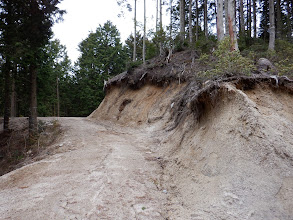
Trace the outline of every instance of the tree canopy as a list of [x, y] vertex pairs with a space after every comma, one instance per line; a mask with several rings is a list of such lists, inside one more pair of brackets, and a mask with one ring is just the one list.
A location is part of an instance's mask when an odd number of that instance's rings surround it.
[[45, 1], [29, 0], [16, 0], [12, 1], [6, 0], [1, 0], [1, 9], [0, 14], [1, 20], [0, 25], [1, 49], [0, 47], [1, 54], [4, 60], [2, 67], [2, 69], [5, 81], [4, 98], [4, 130], [8, 129], [9, 122], [10, 104], [11, 88], [13, 84], [14, 76], [21, 65], [24, 74], [29, 76], [30, 106], [30, 119], [29, 121], [31, 134], [36, 133], [37, 129], [37, 75], [41, 61], [41, 57], [40, 56], [42, 48], [48, 43], [52, 35], [52, 31], [51, 28], [54, 22], [64, 14], [64, 11], [59, 9], [57, 6], [60, 2], [60, 0], [49, 0]]
[[87, 38], [80, 43], [79, 48], [81, 55], [75, 65], [75, 78], [78, 89], [79, 90], [77, 98], [79, 107], [77, 106], [81, 115], [85, 116], [91, 113], [97, 107], [104, 97], [103, 91], [104, 81], [110, 77], [118, 74], [124, 71], [126, 65], [127, 57], [126, 51], [123, 47], [120, 39], [120, 35], [117, 28], [109, 20], [102, 26], [100, 25], [95, 32], [89, 34]]

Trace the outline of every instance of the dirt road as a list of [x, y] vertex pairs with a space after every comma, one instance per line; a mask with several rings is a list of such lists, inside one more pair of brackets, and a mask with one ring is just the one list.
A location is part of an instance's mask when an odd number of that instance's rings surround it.
[[0, 219], [105, 219], [164, 219], [166, 212], [165, 208], [167, 193], [160, 185], [162, 169], [156, 159], [156, 155], [149, 150], [154, 143], [149, 133], [143, 130], [121, 127], [104, 122], [92, 122], [85, 118], [61, 118], [60, 123], [66, 130], [65, 135], [58, 144], [60, 153], [56, 154], [0, 177]]

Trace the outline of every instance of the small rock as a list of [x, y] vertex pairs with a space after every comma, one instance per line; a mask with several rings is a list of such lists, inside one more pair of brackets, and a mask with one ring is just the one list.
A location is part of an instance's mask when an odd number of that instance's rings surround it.
[[167, 194], [167, 190], [163, 190], [163, 193]]
[[260, 58], [257, 63], [257, 68], [260, 73], [265, 74], [269, 72], [274, 71], [275, 69], [274, 65], [267, 59], [265, 58]]

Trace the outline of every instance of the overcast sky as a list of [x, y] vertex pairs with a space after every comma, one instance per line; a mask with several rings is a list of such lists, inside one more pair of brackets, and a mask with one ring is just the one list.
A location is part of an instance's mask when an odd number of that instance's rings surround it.
[[[64, 21], [54, 25], [53, 30], [55, 37], [59, 39], [63, 45], [67, 47], [68, 54], [73, 63], [75, 62], [80, 54], [77, 48], [79, 43], [88, 36], [89, 32], [95, 31], [99, 24], [103, 25], [108, 19], [115, 25], [116, 25], [121, 35], [123, 43], [127, 37], [133, 32], [133, 18], [134, 12], [129, 12], [125, 9], [124, 17], [118, 17], [118, 15], [121, 11], [121, 7], [117, 6], [116, 0], [63, 0], [59, 7], [59, 8], [67, 11], [67, 14], [63, 15]], [[147, 0], [147, 28], [150, 29], [155, 27], [155, 12], [156, 0]], [[137, 7], [138, 13], [137, 11], [138, 22], [143, 22], [143, 0], [138, 0]], [[165, 16], [163, 23], [166, 24], [167, 20]], [[132, 4], [135, 0], [128, 0]], [[164, 9], [164, 14], [166, 14], [166, 9]]]

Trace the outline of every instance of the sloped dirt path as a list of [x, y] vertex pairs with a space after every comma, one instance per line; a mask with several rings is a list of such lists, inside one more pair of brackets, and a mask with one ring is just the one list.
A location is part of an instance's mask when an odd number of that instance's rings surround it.
[[58, 146], [60, 146], [60, 153], [56, 154], [0, 177], [0, 219], [90, 219], [164, 219], [165, 213], [166, 195], [159, 185], [162, 169], [149, 149], [153, 142], [148, 133], [141, 130], [115, 126], [105, 122], [93, 122], [83, 118], [60, 118], [60, 123], [66, 130], [65, 134]]

